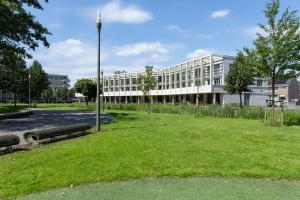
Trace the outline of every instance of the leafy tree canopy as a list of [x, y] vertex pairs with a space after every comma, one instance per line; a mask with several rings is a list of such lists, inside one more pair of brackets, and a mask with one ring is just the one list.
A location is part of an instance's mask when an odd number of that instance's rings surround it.
[[[52, 34], [41, 24], [40, 24], [30, 12], [25, 10], [25, 6], [31, 7], [40, 10], [44, 10], [38, 0], [0, 0], [0, 66], [7, 64], [4, 62], [6, 56], [10, 56], [12, 54], [20, 55], [24, 58], [31, 58], [31, 56], [27, 50], [34, 50], [38, 47], [40, 42], [45, 46], [49, 48], [49, 43], [47, 40], [46, 36]], [[48, 2], [47, 0], [44, 2]]]
[[156, 80], [153, 76], [153, 66], [145, 66], [145, 73], [140, 75], [139, 76], [137, 80], [138, 89], [142, 91], [144, 95], [144, 96], [148, 97], [150, 95], [150, 91], [154, 89], [156, 85], [157, 81]]
[[44, 71], [42, 66], [38, 61], [34, 60], [32, 65], [29, 67], [28, 72], [30, 76], [31, 90], [31, 97], [37, 100], [45, 90], [49, 88], [49, 83], [47, 73]]
[[92, 98], [96, 98], [97, 94], [97, 86], [95, 82], [89, 79], [81, 79], [77, 81], [74, 87], [77, 92], [80, 93], [85, 96], [86, 100], [87, 105], [88, 103], [91, 99]]
[[241, 52], [240, 51], [237, 55], [235, 60], [231, 66], [229, 71], [225, 78], [225, 84], [224, 88], [228, 93], [232, 94], [236, 94], [236, 93], [240, 95], [240, 105], [242, 108], [242, 101], [241, 96], [243, 92], [248, 92], [251, 90], [247, 87], [252, 84], [253, 84], [254, 80], [254, 78], [253, 78], [255, 74], [249, 63], [248, 57]]

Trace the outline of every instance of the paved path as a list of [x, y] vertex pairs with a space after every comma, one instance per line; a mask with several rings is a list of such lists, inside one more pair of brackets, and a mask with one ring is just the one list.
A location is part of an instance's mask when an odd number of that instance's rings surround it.
[[[18, 135], [21, 139], [21, 144], [25, 144], [23, 137], [24, 132], [31, 130], [37, 130], [41, 129], [48, 128], [77, 123], [89, 123], [95, 126], [96, 117], [96, 113], [88, 111], [58, 110], [34, 110], [34, 114], [24, 118], [4, 120], [0, 121], [0, 135], [9, 134], [13, 134]], [[111, 120], [111, 116], [106, 115], [101, 116], [101, 121], [105, 123]]]
[[156, 179], [136, 180], [121, 182], [117, 182], [85, 185], [77, 187], [54, 190], [38, 194], [29, 195], [25, 197], [17, 198], [17, 200], [50, 200], [54, 199], [61, 200], [81, 200], [85, 199], [92, 200], [154, 200], [215, 200], [264, 200], [268, 199], [277, 200], [296, 200], [300, 199], [300, 182], [286, 181], [273, 181], [253, 179], [236, 179], [214, 178], [198, 177], [200, 178], [166, 178]]

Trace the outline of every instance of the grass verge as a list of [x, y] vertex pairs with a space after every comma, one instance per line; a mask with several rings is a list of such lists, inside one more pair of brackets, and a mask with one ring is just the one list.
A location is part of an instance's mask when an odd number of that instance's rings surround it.
[[182, 177], [195, 176], [243, 177], [300, 180], [300, 127], [292, 126], [282, 128], [265, 126], [261, 121], [253, 120], [218, 118], [199, 118], [189, 115], [159, 114], [139, 112], [121, 111], [114, 111], [115, 122], [102, 126], [102, 133], [89, 135], [84, 137], [43, 146], [28, 152], [20, 152], [0, 157], [0, 198], [12, 197], [50, 189], [97, 182], [153, 177], [172, 176], [178, 176]]
[[18, 105], [15, 107], [14, 105], [8, 104], [0, 104], [0, 114], [13, 112], [17, 112], [22, 110], [28, 107], [28, 105]]

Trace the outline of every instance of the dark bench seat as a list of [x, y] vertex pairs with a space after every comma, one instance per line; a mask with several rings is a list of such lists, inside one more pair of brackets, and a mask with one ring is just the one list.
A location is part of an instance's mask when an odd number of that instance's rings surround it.
[[31, 131], [24, 133], [24, 137], [26, 141], [37, 141], [46, 139], [53, 138], [60, 136], [68, 135], [79, 132], [83, 133], [87, 130], [91, 129], [91, 125], [87, 123], [78, 123], [80, 124], [75, 124], [62, 126], [58, 127], [41, 130], [33, 131]]
[[20, 138], [18, 136], [14, 135], [3, 135], [5, 136], [0, 136], [0, 148], [6, 147], [10, 147], [14, 145], [18, 145], [20, 142]]

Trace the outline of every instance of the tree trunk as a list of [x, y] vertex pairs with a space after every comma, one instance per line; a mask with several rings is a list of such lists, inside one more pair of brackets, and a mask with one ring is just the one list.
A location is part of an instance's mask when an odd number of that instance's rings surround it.
[[242, 97], [242, 93], [240, 91], [239, 95], [240, 99], [240, 108], [243, 108]]
[[17, 103], [17, 96], [15, 92], [14, 94], [14, 107], [16, 107]]
[[86, 103], [87, 108], [88, 106], [89, 101], [88, 98], [85, 99]]
[[272, 125], [276, 124], [275, 123], [275, 79], [273, 76], [272, 81], [272, 98], [271, 96], [272, 100]]

